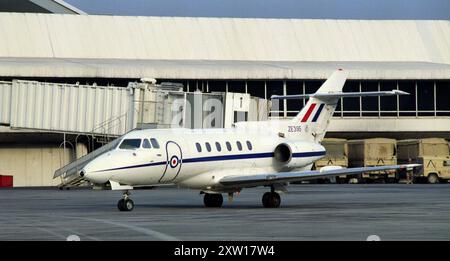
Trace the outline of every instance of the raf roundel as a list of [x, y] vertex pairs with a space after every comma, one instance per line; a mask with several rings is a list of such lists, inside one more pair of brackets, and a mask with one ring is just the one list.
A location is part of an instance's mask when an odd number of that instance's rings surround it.
[[175, 156], [172, 156], [169, 163], [171, 168], [173, 168], [177, 167], [179, 163], [179, 159], [178, 157], [174, 155]]

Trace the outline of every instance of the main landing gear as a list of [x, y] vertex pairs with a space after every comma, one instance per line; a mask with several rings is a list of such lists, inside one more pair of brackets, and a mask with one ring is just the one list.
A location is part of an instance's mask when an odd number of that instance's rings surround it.
[[129, 197], [129, 191], [124, 191], [123, 196], [123, 198], [118, 201], [118, 205], [117, 205], [119, 210], [122, 211], [132, 211], [134, 207], [134, 203]]
[[264, 193], [262, 200], [263, 206], [266, 208], [277, 208], [280, 206], [281, 200], [280, 196], [276, 191], [275, 193], [274, 188], [275, 187], [271, 186], [271, 191], [269, 192]]
[[[280, 196], [275, 190], [274, 186], [271, 186], [271, 191], [264, 194], [262, 198], [262, 203], [265, 208], [277, 208], [281, 205], [281, 200]], [[222, 207], [223, 202], [223, 198], [222, 194], [218, 193], [205, 193], [201, 193], [204, 194], [204, 203], [205, 207], [215, 208], [219, 208]]]
[[204, 205], [207, 207], [219, 208], [222, 206], [223, 202], [223, 198], [222, 194], [215, 194], [205, 193], [204, 198]]

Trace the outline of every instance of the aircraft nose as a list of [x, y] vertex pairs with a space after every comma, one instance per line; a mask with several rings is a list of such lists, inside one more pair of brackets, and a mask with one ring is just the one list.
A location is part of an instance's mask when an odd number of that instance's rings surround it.
[[82, 169], [79, 173], [80, 177], [81, 177], [87, 180], [91, 180], [92, 178], [91, 172], [90, 174], [86, 169]]
[[94, 183], [100, 183], [98, 184], [104, 183], [108, 181], [109, 177], [109, 176], [104, 175], [107, 173], [95, 173], [84, 168], [79, 173], [80, 177], [84, 178], [86, 180], [90, 181]]
[[99, 156], [99, 157], [91, 161], [86, 165], [83, 167], [79, 173], [79, 176], [86, 180], [87, 180], [93, 183], [100, 184], [107, 182], [110, 178], [112, 174], [111, 171], [108, 171], [108, 165], [112, 163], [109, 162], [109, 158], [103, 156]]

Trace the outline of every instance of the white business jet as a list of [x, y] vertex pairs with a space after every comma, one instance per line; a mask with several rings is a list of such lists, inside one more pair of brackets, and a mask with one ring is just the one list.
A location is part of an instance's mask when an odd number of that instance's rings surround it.
[[135, 206], [129, 195], [129, 191], [135, 188], [147, 186], [161, 186], [171, 184], [181, 187], [199, 190], [204, 196], [204, 206], [209, 207], [221, 207], [223, 203], [223, 193], [227, 193], [230, 199], [244, 188], [265, 186], [271, 189], [262, 196], [263, 207], [275, 208], [280, 206], [281, 200], [278, 192], [285, 192], [288, 183], [304, 180], [348, 174], [356, 174], [369, 171], [378, 171], [400, 169], [411, 169], [420, 165], [414, 164], [350, 168], [343, 168], [339, 166], [329, 166], [316, 170], [311, 170], [313, 163], [326, 154], [325, 148], [320, 144], [324, 136], [339, 99], [345, 97], [400, 95], [409, 94], [398, 90], [375, 92], [357, 92], [343, 93], [342, 89], [346, 79], [346, 73], [339, 69], [313, 94], [282, 96], [272, 96], [272, 99], [309, 99], [305, 106], [296, 117], [291, 120], [236, 123], [232, 128], [218, 129], [158, 129], [136, 130], [124, 135], [116, 148], [96, 158], [85, 166], [80, 173], [83, 178], [95, 184], [101, 185], [110, 184], [112, 190], [123, 190], [123, 198], [118, 201], [118, 208], [122, 211], [131, 211]]

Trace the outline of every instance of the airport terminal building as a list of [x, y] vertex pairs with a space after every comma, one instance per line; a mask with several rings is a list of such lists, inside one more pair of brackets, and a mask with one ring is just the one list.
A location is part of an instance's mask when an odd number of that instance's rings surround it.
[[[10, 163], [25, 154], [31, 165], [21, 166], [26, 173], [40, 168], [43, 177], [18, 179], [21, 186], [54, 184], [48, 171], [56, 169], [71, 158], [60, 145], [63, 140], [74, 139], [79, 134], [69, 130], [14, 125], [18, 117], [36, 117], [39, 111], [20, 111], [13, 94], [14, 81], [20, 80], [69, 84], [127, 87], [129, 82], [137, 82], [144, 77], [153, 78], [160, 82], [175, 82], [183, 84], [184, 91], [245, 93], [266, 100], [272, 95], [313, 93], [334, 70], [342, 67], [350, 75], [343, 91], [370, 91], [399, 89], [408, 92], [410, 96], [386, 97], [344, 98], [338, 105], [327, 136], [348, 138], [387, 137], [397, 139], [431, 137], [450, 138], [450, 21], [432, 20], [366, 20], [266, 19], [176, 17], [142, 17], [91, 15], [70, 11], [63, 13], [47, 13], [0, 12], [0, 82], [0, 110], [0, 174], [19, 171]], [[281, 103], [279, 110], [271, 110], [271, 118], [288, 118], [296, 114], [305, 102], [289, 100]], [[28, 88], [26, 102], [33, 103], [33, 97], [43, 95]], [[81, 121], [88, 116], [70, 115]], [[118, 117], [112, 113], [104, 117]], [[46, 102], [39, 98], [34, 103]], [[80, 104], [86, 101], [76, 100]]]

